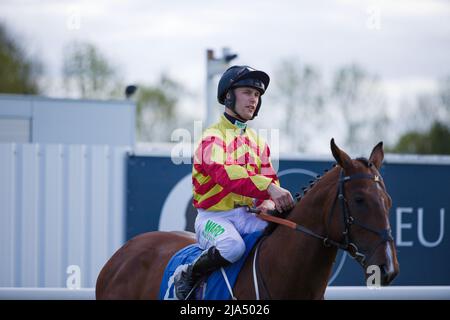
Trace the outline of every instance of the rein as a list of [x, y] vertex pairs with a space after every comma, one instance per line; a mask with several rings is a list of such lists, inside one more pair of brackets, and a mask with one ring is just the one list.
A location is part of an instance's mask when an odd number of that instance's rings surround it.
[[[337, 193], [330, 211], [328, 221], [326, 228], [328, 231], [331, 220], [331, 215], [333, 214], [336, 203], [336, 200], [339, 200], [340, 208], [342, 215], [345, 228], [342, 233], [344, 237], [345, 242], [341, 242], [335, 241], [329, 238], [328, 234], [325, 236], [320, 235], [307, 228], [287, 219], [274, 216], [258, 209], [247, 207], [248, 212], [256, 213], [263, 220], [283, 225], [300, 232], [304, 233], [321, 240], [326, 247], [333, 246], [348, 252], [350, 256], [356, 260], [364, 267], [378, 246], [383, 243], [394, 240], [390, 228], [379, 230], [374, 229], [358, 221], [350, 214], [344, 192], [344, 185], [347, 181], [362, 179], [368, 179], [373, 181], [376, 183], [381, 183], [382, 179], [380, 175], [372, 174], [359, 173], [345, 177], [343, 169], [341, 168]], [[355, 243], [350, 240], [350, 229], [352, 225], [356, 225], [380, 236], [380, 241], [369, 254], [361, 252]]]
[[263, 211], [258, 210], [253, 208], [248, 208], [247, 211], [249, 212], [258, 214], [258, 217], [266, 221], [275, 223], [286, 226], [297, 231], [302, 232], [319, 239], [323, 241], [328, 245], [329, 244], [334, 245], [340, 248], [345, 250], [346, 247], [344, 247], [339, 243], [331, 240], [327, 237], [322, 236], [296, 223], [287, 219], [276, 217]]

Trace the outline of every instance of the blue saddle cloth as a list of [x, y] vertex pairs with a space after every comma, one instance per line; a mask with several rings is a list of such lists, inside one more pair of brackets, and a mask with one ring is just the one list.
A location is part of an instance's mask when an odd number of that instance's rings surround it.
[[[162, 300], [169, 300], [176, 299], [174, 292], [173, 275], [177, 267], [181, 265], [188, 264], [195, 260], [203, 251], [197, 244], [192, 244], [178, 251], [171, 259], [166, 267], [160, 287], [160, 291], [159, 298]], [[195, 299], [204, 300], [227, 300], [231, 299], [231, 295], [228, 289], [221, 271], [220, 269], [211, 274], [206, 281], [206, 282], [199, 286], [194, 294]], [[236, 262], [224, 268], [230, 284], [231, 288], [233, 288], [239, 273], [248, 255], [253, 247], [261, 236], [263, 231], [259, 231], [249, 234], [243, 235], [243, 239], [246, 245], [246, 250], [242, 257]]]

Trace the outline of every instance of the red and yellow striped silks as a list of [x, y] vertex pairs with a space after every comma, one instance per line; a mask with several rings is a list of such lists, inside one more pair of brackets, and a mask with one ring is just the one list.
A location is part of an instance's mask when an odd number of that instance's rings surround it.
[[253, 199], [258, 199], [257, 204], [270, 197], [267, 191], [268, 186], [273, 182], [279, 185], [279, 181], [270, 160], [270, 149], [265, 141], [248, 127], [241, 136], [241, 130], [234, 125], [222, 115], [218, 123], [205, 130], [194, 154], [193, 179], [194, 207], [212, 211], [222, 211], [231, 210], [236, 206], [253, 205]]

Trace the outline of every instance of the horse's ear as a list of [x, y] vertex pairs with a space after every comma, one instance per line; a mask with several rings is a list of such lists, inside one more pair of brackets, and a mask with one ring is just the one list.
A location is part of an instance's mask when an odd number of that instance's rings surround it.
[[344, 170], [348, 169], [351, 165], [351, 158], [343, 151], [338, 148], [334, 141], [333, 137], [330, 142], [331, 150], [334, 157], [336, 161]]
[[379, 170], [382, 164], [384, 158], [383, 143], [384, 142], [379, 142], [373, 149], [370, 156], [369, 161], [373, 163], [376, 167]]

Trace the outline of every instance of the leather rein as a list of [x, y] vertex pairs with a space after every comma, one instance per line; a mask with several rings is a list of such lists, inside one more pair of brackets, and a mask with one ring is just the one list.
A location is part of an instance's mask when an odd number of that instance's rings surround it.
[[[382, 179], [380, 175], [375, 174], [357, 173], [346, 177], [342, 168], [339, 177], [337, 194], [334, 200], [328, 216], [328, 222], [326, 227], [327, 235], [323, 236], [318, 234], [313, 231], [290, 220], [274, 216], [258, 209], [247, 207], [248, 212], [256, 213], [263, 220], [283, 225], [300, 232], [304, 233], [321, 240], [324, 246], [328, 247], [333, 246], [348, 252], [350, 256], [356, 260], [361, 266], [365, 267], [367, 262], [370, 258], [378, 246], [384, 242], [393, 241], [392, 232], [390, 228], [378, 230], [364, 224], [355, 219], [350, 213], [345, 196], [344, 187], [345, 183], [352, 180], [368, 179], [377, 183], [381, 183]], [[379, 242], [372, 250], [369, 254], [361, 251], [355, 243], [350, 240], [350, 229], [352, 225], [356, 225], [378, 235], [381, 238]], [[343, 242], [335, 241], [329, 238], [328, 232], [335, 206], [338, 200], [345, 228], [342, 233], [344, 240]]]

